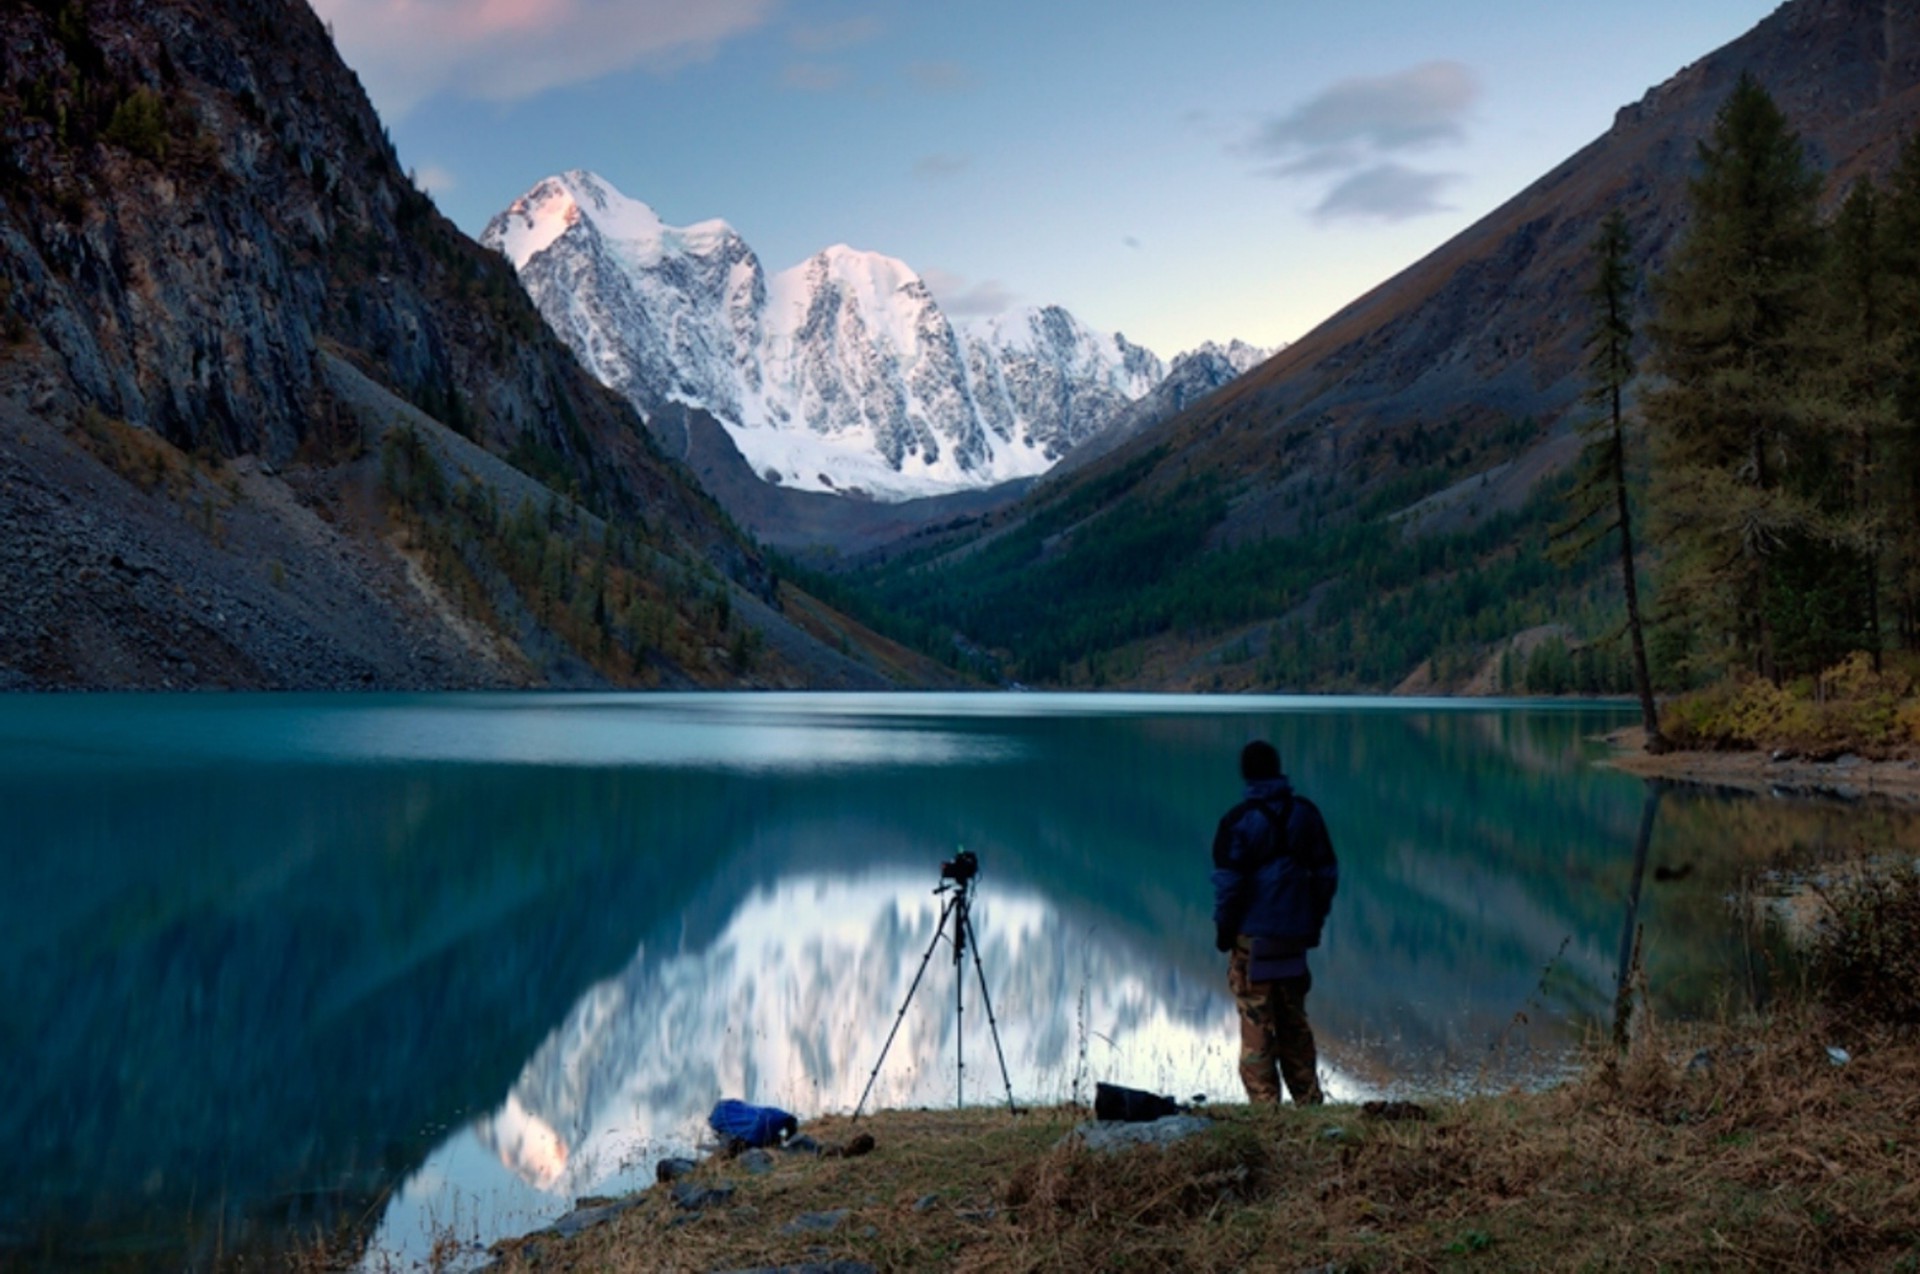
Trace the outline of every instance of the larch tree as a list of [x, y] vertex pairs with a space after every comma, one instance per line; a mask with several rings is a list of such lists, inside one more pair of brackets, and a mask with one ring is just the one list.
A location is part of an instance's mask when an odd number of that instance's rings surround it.
[[1894, 389], [1893, 424], [1887, 450], [1883, 491], [1888, 506], [1886, 568], [1892, 610], [1902, 645], [1908, 649], [1920, 648], [1920, 135], [1909, 138], [1889, 182], [1882, 212], [1887, 280], [1885, 292], [1892, 349]]
[[1689, 186], [1692, 225], [1656, 287], [1660, 314], [1651, 328], [1661, 386], [1647, 396], [1645, 412], [1654, 447], [1656, 532], [1665, 550], [1661, 618], [1692, 628], [1694, 656], [1776, 680], [1818, 658], [1812, 647], [1822, 622], [1805, 591], [1820, 580], [1828, 545], [1817, 501], [1811, 497], [1829, 466], [1824, 430], [1808, 403], [1809, 333], [1819, 310], [1823, 239], [1815, 208], [1820, 179], [1805, 162], [1800, 142], [1769, 95], [1750, 75], [1743, 75], [1716, 117], [1711, 137], [1698, 146], [1698, 173]]
[[1635, 686], [1641, 707], [1647, 751], [1666, 752], [1669, 745], [1660, 731], [1648, 663], [1639, 596], [1628, 475], [1626, 394], [1635, 377], [1633, 303], [1635, 272], [1631, 257], [1631, 234], [1624, 214], [1616, 208], [1604, 220], [1594, 243], [1595, 277], [1586, 294], [1593, 307], [1592, 325], [1587, 336], [1589, 386], [1587, 400], [1598, 412], [1580, 427], [1584, 445], [1567, 521], [1554, 531], [1556, 557], [1570, 561], [1616, 531]]
[[1898, 355], [1889, 296], [1889, 246], [1881, 198], [1872, 180], [1856, 181], [1832, 226], [1828, 277], [1830, 314], [1819, 335], [1826, 345], [1821, 362], [1830, 383], [1826, 396], [1843, 453], [1844, 483], [1836, 495], [1838, 538], [1858, 564], [1858, 588], [1864, 600], [1863, 635], [1876, 672], [1883, 664], [1881, 573], [1893, 526], [1887, 461], [1896, 427]]

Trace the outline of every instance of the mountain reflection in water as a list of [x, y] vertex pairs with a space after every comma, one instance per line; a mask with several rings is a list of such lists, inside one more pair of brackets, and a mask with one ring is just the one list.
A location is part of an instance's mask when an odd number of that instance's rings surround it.
[[[1016, 1095], [1021, 1104], [1067, 1099], [1104, 1079], [1176, 1095], [1236, 1099], [1236, 1031], [1209, 918], [1206, 851], [1216, 817], [1239, 796], [1233, 758], [1248, 737], [1267, 736], [1329, 821], [1344, 870], [1309, 1006], [1338, 1095], [1513, 1077], [1558, 1061], [1609, 1009], [1643, 785], [1592, 766], [1592, 737], [1632, 716], [1616, 706], [1029, 695], [73, 696], [0, 699], [0, 808], [8, 813], [0, 913], [0, 1139], [19, 1152], [0, 1161], [0, 1268], [198, 1269], [300, 1243], [317, 1226], [370, 1230], [370, 1265], [425, 1256], [438, 1229], [483, 1239], [540, 1226], [578, 1195], [647, 1182], [658, 1155], [694, 1144], [717, 1098], [779, 1103], [805, 1116], [854, 1106], [934, 931], [938, 864], [963, 845], [981, 856], [977, 933]], [[1653, 860], [1699, 867], [1642, 899], [1649, 981], [1662, 1013], [1710, 1012], [1759, 965], [1724, 906], [1754, 845], [1913, 845], [1912, 826], [1871, 812], [1686, 797], [1661, 806]], [[945, 1105], [954, 1099], [954, 967], [938, 950], [875, 1085], [877, 1104]], [[966, 1101], [1005, 1100], [970, 960], [964, 1034]]]
[[[940, 920], [940, 903], [923, 880], [883, 873], [864, 878], [794, 877], [752, 894], [709, 948], [655, 957], [643, 948], [621, 974], [591, 988], [531, 1059], [499, 1111], [477, 1125], [477, 1136], [527, 1183], [565, 1198], [585, 1191], [596, 1167], [692, 1146], [717, 1095], [744, 1095], [806, 1115], [854, 1108], [903, 1003], [909, 1006], [873, 1087], [873, 1106], [938, 1106], [956, 1099], [954, 969], [950, 945], [943, 938], [910, 1000], [907, 995]], [[975, 904], [975, 929], [1012, 1088], [1022, 1103], [1062, 1102], [1097, 1079], [1163, 1089], [1175, 1084], [1229, 1098], [1239, 1091], [1227, 1040], [1234, 1009], [1222, 988], [1167, 968], [1156, 954], [1071, 928], [1058, 908], [1032, 892], [982, 892]], [[964, 1021], [965, 1094], [974, 1102], [1004, 1100], [1006, 1090], [970, 955]], [[1337, 1098], [1349, 1086], [1335, 1073], [1331, 1086]]]

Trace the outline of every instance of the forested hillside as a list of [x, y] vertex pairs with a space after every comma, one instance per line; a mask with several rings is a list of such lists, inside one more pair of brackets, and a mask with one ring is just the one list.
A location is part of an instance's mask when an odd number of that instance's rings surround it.
[[[1622, 112], [1612, 130], [1491, 215], [1226, 390], [1083, 472], [1048, 483], [1015, 509], [847, 574], [844, 595], [909, 628], [921, 644], [1017, 681], [1154, 688], [1627, 690], [1621, 574], [1612, 543], [1555, 537], [1568, 516], [1596, 372], [1589, 363], [1598, 231], [1616, 213], [1630, 241], [1632, 354], [1642, 369], [1622, 395], [1634, 442], [1626, 472], [1643, 530], [1656, 676], [1673, 687], [1737, 664], [1709, 595], [1736, 607], [1756, 605], [1754, 566], [1740, 598], [1698, 573], [1696, 558], [1738, 551], [1804, 583], [1775, 582], [1766, 606], [1804, 611], [1768, 621], [1776, 639], [1794, 627], [1806, 648], [1745, 661], [1776, 676], [1871, 640], [1863, 625], [1906, 632], [1886, 593], [1836, 612], [1822, 591], [1843, 575], [1863, 597], [1862, 554], [1893, 553], [1883, 514], [1833, 492], [1893, 481], [1895, 356], [1903, 263], [1900, 232], [1878, 229], [1869, 267], [1850, 248], [1862, 213], [1840, 211], [1863, 181], [1892, 182], [1881, 221], [1900, 223], [1900, 150], [1920, 122], [1920, 6], [1909, 0], [1797, 0]], [[1779, 360], [1777, 374], [1740, 389], [1799, 423], [1752, 426], [1741, 445], [1774, 455], [1752, 501], [1721, 505], [1677, 484], [1678, 452], [1636, 432], [1651, 414], [1657, 439], [1678, 437], [1689, 365], [1682, 328], [1745, 317], [1687, 309], [1689, 278], [1717, 197], [1702, 191], [1731, 99], [1745, 83], [1774, 103], [1799, 170], [1792, 216], [1805, 223], [1783, 316], [1747, 348]], [[1836, 298], [1862, 269], [1886, 285], [1858, 319]], [[1874, 366], [1841, 375], [1839, 349], [1876, 351]], [[1697, 541], [1707, 517], [1735, 540]], [[1842, 616], [1828, 635], [1812, 633], [1814, 614]], [[1720, 388], [1737, 372], [1703, 353]], [[1771, 313], [1772, 293], [1747, 302]]]
[[0, 687], [438, 687], [500, 685], [886, 685], [900, 670], [846, 655], [861, 635], [845, 625], [825, 642], [784, 618], [784, 593], [760, 556], [681, 466], [661, 455], [630, 408], [590, 378], [541, 320], [505, 261], [461, 234], [401, 167], [378, 116], [304, 0], [0, 0], [0, 463]]

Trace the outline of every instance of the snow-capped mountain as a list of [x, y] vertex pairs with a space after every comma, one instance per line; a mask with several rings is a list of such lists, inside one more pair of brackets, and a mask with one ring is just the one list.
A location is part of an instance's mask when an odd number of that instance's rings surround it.
[[756, 474], [783, 486], [896, 500], [990, 485], [1043, 473], [1163, 382], [1167, 369], [1155, 354], [1118, 336], [1091, 331], [1061, 307], [1027, 308], [963, 327], [951, 323], [920, 276], [899, 260], [838, 245], [771, 277], [743, 239], [722, 220], [675, 228], [592, 173], [576, 171], [544, 180], [489, 223], [482, 241], [507, 255], [542, 313], [594, 374], [649, 414], [674, 401], [704, 409], [721, 422]]

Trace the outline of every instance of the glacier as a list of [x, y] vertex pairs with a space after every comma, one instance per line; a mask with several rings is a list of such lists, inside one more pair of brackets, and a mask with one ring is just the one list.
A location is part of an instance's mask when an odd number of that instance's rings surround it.
[[[507, 256], [542, 314], [593, 375], [628, 399], [646, 418], [673, 402], [711, 413], [761, 480], [790, 488], [891, 502], [984, 487], [1042, 474], [1122, 420], [1166, 382], [1170, 370], [1155, 353], [1118, 335], [1094, 331], [1059, 306], [1030, 307], [963, 324], [950, 321], [921, 277], [903, 261], [838, 244], [771, 276], [735, 229], [719, 219], [676, 228], [590, 171], [576, 170], [544, 179], [490, 221], [481, 241]], [[1266, 353], [1238, 341], [1185, 354], [1174, 363], [1188, 382], [1200, 371], [1224, 384]]]

